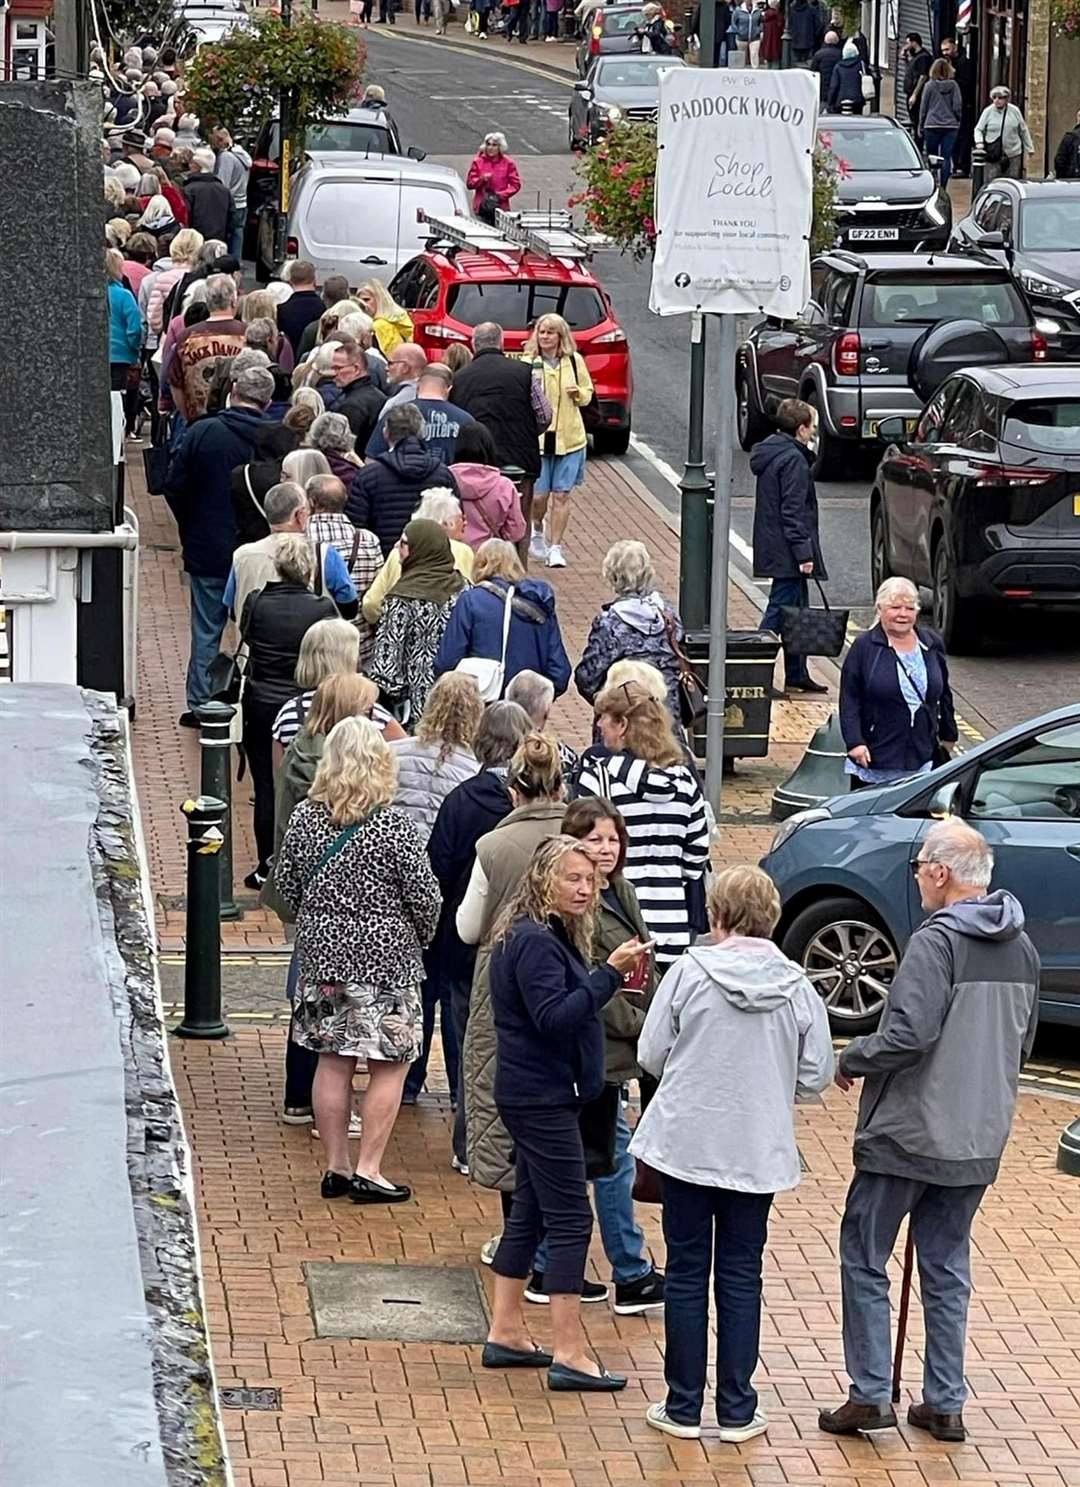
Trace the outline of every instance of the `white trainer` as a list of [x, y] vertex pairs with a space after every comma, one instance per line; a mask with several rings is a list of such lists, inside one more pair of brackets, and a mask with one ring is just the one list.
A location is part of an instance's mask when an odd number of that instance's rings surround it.
[[718, 1427], [718, 1437], [722, 1442], [737, 1444], [745, 1442], [766, 1432], [768, 1425], [768, 1417], [763, 1411], [757, 1410], [751, 1421], [742, 1426], [726, 1427]]
[[492, 1265], [496, 1252], [501, 1241], [501, 1233], [484, 1242], [480, 1250], [480, 1258], [482, 1263], [489, 1266]]
[[701, 1435], [701, 1424], [684, 1424], [671, 1419], [667, 1412], [666, 1403], [662, 1401], [650, 1405], [646, 1413], [646, 1420], [649, 1425], [658, 1430], [673, 1436], [684, 1439], [699, 1439]]
[[567, 566], [565, 557], [561, 545], [553, 544], [549, 548], [546, 560], [546, 566], [550, 568], [564, 568]]
[[548, 557], [549, 545], [542, 527], [534, 527], [530, 543], [529, 556], [541, 562]]

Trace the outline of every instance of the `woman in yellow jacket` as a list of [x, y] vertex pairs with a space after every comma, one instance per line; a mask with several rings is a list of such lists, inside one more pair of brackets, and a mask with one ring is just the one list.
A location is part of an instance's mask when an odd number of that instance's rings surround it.
[[[524, 347], [523, 356], [532, 362], [533, 375], [542, 382], [543, 391], [553, 411], [548, 429], [540, 435], [541, 471], [535, 485], [532, 513], [533, 525], [530, 555], [552, 567], [566, 567], [562, 541], [569, 521], [571, 490], [584, 482], [587, 436], [580, 410], [593, 398], [593, 385], [583, 356], [578, 353], [567, 322], [557, 314], [541, 315]], [[544, 518], [548, 516], [548, 536], [544, 532]]]
[[371, 317], [374, 323], [374, 333], [378, 349], [387, 360], [397, 346], [413, 340], [414, 328], [409, 314], [393, 300], [384, 284], [380, 280], [372, 279], [361, 285], [356, 297], [363, 310]]

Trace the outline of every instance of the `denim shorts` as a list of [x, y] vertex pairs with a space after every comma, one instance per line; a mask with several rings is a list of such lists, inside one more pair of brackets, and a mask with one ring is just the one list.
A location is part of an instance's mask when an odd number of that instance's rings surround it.
[[543, 495], [555, 491], [567, 491], [584, 483], [586, 456], [586, 448], [561, 455], [541, 458], [541, 471], [536, 481], [534, 489], [535, 493]]

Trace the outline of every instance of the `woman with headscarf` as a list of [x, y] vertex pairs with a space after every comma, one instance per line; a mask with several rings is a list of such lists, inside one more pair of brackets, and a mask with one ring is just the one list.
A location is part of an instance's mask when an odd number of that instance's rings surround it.
[[416, 518], [407, 524], [399, 543], [402, 574], [385, 599], [377, 632], [370, 674], [385, 694], [404, 708], [404, 719], [419, 719], [434, 681], [434, 659], [455, 602], [465, 583], [456, 568], [450, 540], [444, 528], [434, 521]]

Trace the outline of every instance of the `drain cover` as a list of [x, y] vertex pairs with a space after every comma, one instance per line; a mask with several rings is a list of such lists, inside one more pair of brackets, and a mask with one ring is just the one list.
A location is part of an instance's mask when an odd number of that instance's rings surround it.
[[267, 1387], [262, 1388], [248, 1387], [224, 1387], [219, 1390], [219, 1398], [222, 1407], [228, 1409], [245, 1409], [271, 1411], [280, 1411], [282, 1406], [280, 1389]]
[[476, 1270], [470, 1267], [375, 1265], [319, 1262], [304, 1266], [318, 1336], [413, 1341], [480, 1343], [487, 1337], [488, 1323], [482, 1287]]

